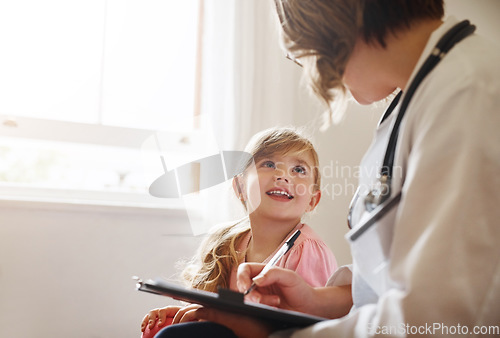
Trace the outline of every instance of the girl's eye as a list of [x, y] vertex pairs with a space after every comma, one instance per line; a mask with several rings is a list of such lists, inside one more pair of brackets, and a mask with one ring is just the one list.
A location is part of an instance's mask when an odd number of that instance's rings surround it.
[[274, 162], [270, 161], [264, 161], [262, 164], [263, 167], [271, 168], [275, 168], [275, 166]]
[[297, 166], [293, 168], [293, 172], [305, 175], [306, 173], [306, 169], [304, 167], [300, 166]]

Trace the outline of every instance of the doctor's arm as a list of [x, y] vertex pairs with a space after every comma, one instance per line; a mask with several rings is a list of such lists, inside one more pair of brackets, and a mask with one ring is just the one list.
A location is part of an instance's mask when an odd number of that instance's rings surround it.
[[268, 271], [262, 276], [255, 278], [263, 268], [263, 264], [253, 263], [246, 263], [239, 266], [238, 271], [238, 286], [241, 291], [247, 290], [254, 281], [258, 287], [247, 296], [248, 300], [284, 309], [297, 311], [314, 315], [326, 318], [337, 318], [347, 314], [352, 306], [351, 287], [349, 286], [310, 287], [299, 274], [291, 270], [274, 267]]
[[[294, 271], [275, 267], [269, 270], [265, 275], [254, 280], [258, 287], [247, 296], [248, 300], [285, 309], [297, 311], [327, 318], [337, 318], [346, 315], [352, 306], [351, 287], [348, 285], [339, 287], [335, 286], [327, 287], [311, 287]], [[273, 326], [250, 318], [211, 309], [204, 308], [196, 311], [196, 316], [200, 319], [213, 321], [231, 328], [239, 337], [266, 337], [272, 332], [276, 330]], [[248, 289], [252, 283], [252, 278], [259, 274], [264, 265], [256, 263], [247, 263], [240, 265], [238, 271], [238, 286], [241, 292]]]

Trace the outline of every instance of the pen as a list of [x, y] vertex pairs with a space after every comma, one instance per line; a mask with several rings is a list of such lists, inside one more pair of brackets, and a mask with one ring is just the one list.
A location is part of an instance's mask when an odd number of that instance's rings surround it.
[[[300, 230], [297, 230], [289, 238], [285, 243], [265, 266], [261, 272], [255, 277], [253, 278], [259, 277], [266, 273], [269, 269], [276, 265], [276, 264], [293, 246], [296, 239], [297, 239], [301, 232]], [[252, 291], [256, 286], [255, 282], [253, 282], [249, 289], [247, 289], [244, 293], [244, 295], [246, 295]]]

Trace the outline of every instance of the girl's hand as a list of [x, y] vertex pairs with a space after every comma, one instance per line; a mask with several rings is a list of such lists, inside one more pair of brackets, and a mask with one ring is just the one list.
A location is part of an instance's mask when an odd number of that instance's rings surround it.
[[152, 330], [158, 320], [158, 326], [163, 326], [167, 322], [167, 318], [175, 316], [182, 307], [180, 306], [166, 306], [168, 307], [154, 309], [149, 312], [143, 319], [141, 326], [141, 331], [144, 332], [148, 325], [150, 330]]
[[196, 321], [198, 320], [194, 314], [196, 309], [200, 308], [201, 306], [202, 305], [194, 304], [190, 304], [180, 309], [177, 312], [174, 317], [172, 324], [183, 323], [185, 322]]

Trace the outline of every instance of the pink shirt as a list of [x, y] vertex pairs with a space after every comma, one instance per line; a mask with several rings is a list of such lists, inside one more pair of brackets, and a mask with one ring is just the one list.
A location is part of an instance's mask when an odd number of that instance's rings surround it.
[[[337, 267], [335, 258], [332, 252], [313, 230], [312, 228], [305, 224], [301, 223], [293, 230], [300, 229], [301, 233], [295, 242], [294, 246], [278, 262], [276, 266], [296, 271], [310, 286], [324, 286]], [[250, 231], [242, 240], [237, 250], [241, 252], [246, 252], [251, 234]], [[237, 267], [233, 267], [230, 278], [230, 289], [237, 290], [236, 279]], [[267, 259], [262, 263], [267, 263], [281, 246], [285, 243], [286, 238]]]

